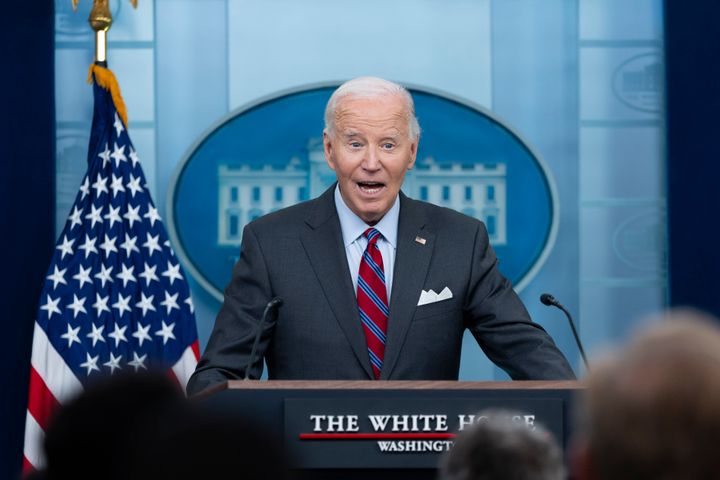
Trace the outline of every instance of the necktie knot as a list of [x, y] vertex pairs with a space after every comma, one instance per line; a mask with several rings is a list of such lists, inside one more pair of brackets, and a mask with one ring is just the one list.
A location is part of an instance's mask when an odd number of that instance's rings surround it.
[[381, 236], [380, 232], [377, 229], [373, 228], [368, 228], [363, 234], [363, 236], [367, 238], [369, 243], [369, 245], [375, 245]]

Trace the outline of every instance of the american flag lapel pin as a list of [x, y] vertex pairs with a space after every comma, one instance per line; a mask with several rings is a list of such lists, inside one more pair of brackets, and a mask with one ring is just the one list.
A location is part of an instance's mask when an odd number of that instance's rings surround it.
[[422, 245], [425, 245], [427, 241], [425, 238], [418, 236], [416, 236], [415, 241], [416, 242]]

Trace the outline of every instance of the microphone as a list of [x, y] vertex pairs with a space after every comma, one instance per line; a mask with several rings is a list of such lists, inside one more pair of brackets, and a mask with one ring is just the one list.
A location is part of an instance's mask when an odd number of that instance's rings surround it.
[[263, 326], [265, 322], [268, 312], [273, 309], [282, 305], [283, 301], [280, 297], [275, 297], [267, 303], [258, 326], [250, 356], [250, 359], [245, 369], [245, 373], [244, 380], [249, 380], [250, 370], [251, 367], [254, 363], [257, 349], [262, 332]]
[[569, 322], [577, 345], [585, 365], [587, 371], [589, 372], [590, 370], [586, 355], [571, 315], [565, 307], [552, 295], [544, 292], [540, 297], [540, 301], [547, 306], [553, 306], [563, 311]]

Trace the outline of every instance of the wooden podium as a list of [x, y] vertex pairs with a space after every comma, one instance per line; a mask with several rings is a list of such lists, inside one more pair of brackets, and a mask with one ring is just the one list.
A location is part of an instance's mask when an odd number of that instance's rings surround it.
[[327, 479], [382, 478], [403, 479], [435, 479], [437, 462], [444, 451], [451, 447], [456, 431], [480, 419], [474, 414], [488, 408], [502, 408], [520, 413], [514, 420], [524, 422], [530, 427], [539, 422], [553, 433], [562, 446], [566, 447], [572, 431], [572, 408], [575, 395], [582, 385], [574, 381], [473, 382], [437, 381], [229, 381], [206, 390], [193, 398], [210, 408], [247, 416], [272, 435], [283, 439], [283, 445], [298, 478]]

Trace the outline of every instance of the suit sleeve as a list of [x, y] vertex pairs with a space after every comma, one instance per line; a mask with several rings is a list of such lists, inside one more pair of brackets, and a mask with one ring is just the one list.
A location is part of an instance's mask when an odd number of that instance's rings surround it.
[[[214, 384], [233, 379], [244, 378], [254, 340], [263, 311], [267, 303], [273, 297], [267, 268], [261, 246], [250, 224], [244, 228], [240, 257], [233, 270], [232, 278], [224, 293], [224, 301], [217, 318], [205, 351], [188, 383], [187, 392], [191, 395], [197, 393]], [[268, 314], [256, 355], [259, 359], [251, 367], [250, 378], [259, 378], [262, 373], [262, 356], [269, 344], [275, 319]]]
[[480, 222], [475, 238], [470, 282], [464, 308], [464, 316], [467, 328], [471, 331], [481, 348], [490, 359], [504, 370], [515, 380], [549, 380], [574, 379], [575, 375], [567, 361], [544, 329], [532, 321], [526, 309], [509, 282], [499, 271], [497, 258], [490, 244], [485, 226]]

